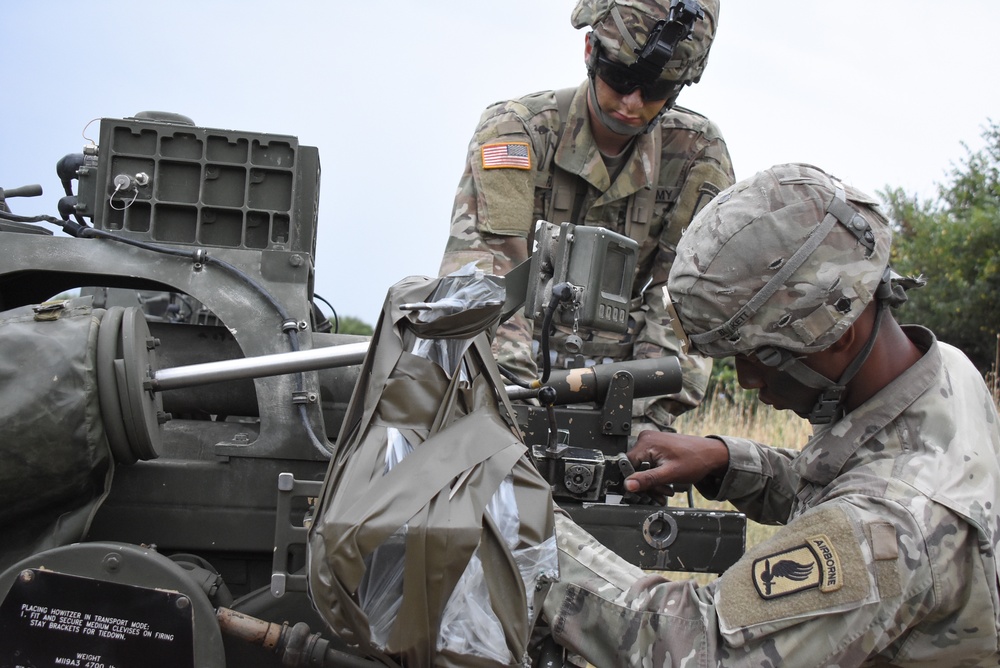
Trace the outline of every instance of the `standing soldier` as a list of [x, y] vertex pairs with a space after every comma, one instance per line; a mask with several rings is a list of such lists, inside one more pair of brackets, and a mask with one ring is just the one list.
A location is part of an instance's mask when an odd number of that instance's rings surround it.
[[[528, 257], [534, 223], [539, 220], [605, 227], [636, 240], [641, 248], [632, 287], [630, 327], [625, 336], [597, 332], [588, 336], [580, 348], [564, 345], [569, 330], [557, 329], [551, 342], [552, 367], [575, 367], [605, 362], [681, 355], [685, 384], [680, 394], [635, 402], [635, 424], [668, 428], [674, 417], [698, 404], [704, 396], [712, 361], [682, 356], [666, 318], [663, 291], [678, 239], [697, 211], [734, 180], [730, 157], [718, 128], [704, 116], [674, 105], [681, 88], [700, 80], [715, 35], [719, 11], [719, 0], [580, 0], [570, 17], [575, 28], [591, 26], [584, 45], [588, 79], [577, 88], [543, 92], [492, 105], [484, 112], [472, 141], [453, 211], [451, 231], [440, 272], [449, 273], [471, 262], [488, 273], [504, 275]], [[500, 327], [494, 348], [499, 364], [527, 381], [535, 377], [538, 328], [520, 312]]]

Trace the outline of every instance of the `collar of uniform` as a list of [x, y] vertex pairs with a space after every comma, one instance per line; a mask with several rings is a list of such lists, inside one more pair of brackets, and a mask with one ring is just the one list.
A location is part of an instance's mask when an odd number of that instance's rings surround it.
[[[554, 158], [555, 165], [582, 178], [605, 195], [600, 199], [609, 201], [626, 197], [644, 187], [654, 187], [653, 177], [657, 146], [660, 133], [659, 129], [638, 135], [629, 160], [623, 167], [612, 192], [612, 184], [591, 130], [587, 102], [589, 80], [580, 85], [573, 97]], [[638, 172], [645, 175], [644, 179], [630, 179], [626, 175]]]
[[931, 387], [940, 372], [941, 366], [941, 355], [934, 334], [924, 327], [909, 325], [903, 327], [909, 339], [926, 352], [917, 362], [870, 399], [835, 423], [818, 431], [794, 461], [794, 468], [802, 478], [823, 486], [828, 485], [837, 477], [850, 457], [870, 439], [891, 423], [919, 397]]

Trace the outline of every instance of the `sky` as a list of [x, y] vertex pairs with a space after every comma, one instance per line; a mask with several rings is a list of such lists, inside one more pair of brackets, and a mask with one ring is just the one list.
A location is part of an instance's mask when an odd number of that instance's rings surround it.
[[[57, 160], [98, 138], [98, 118], [125, 118], [148, 109], [184, 114], [203, 127], [297, 136], [301, 144], [318, 147], [322, 170], [315, 290], [343, 315], [375, 323], [388, 288], [407, 275], [436, 275], [448, 232], [453, 198], [479, 114], [490, 103], [541, 90], [575, 86], [584, 80], [584, 31], [573, 29], [568, 19], [576, 0], [384, 0], [380, 2], [219, 0], [125, 3], [102, 0], [10, 0], [5, 3], [2, 59], [5, 73], [0, 118], [0, 188], [41, 183], [44, 196], [8, 202], [15, 213], [55, 215], [62, 190], [54, 169]], [[841, 0], [835, 3], [804, 0], [722, 0], [718, 33], [702, 82], [683, 91], [678, 103], [712, 118], [726, 137], [738, 180], [782, 162], [809, 162], [870, 194], [892, 187], [928, 200], [967, 151], [982, 148], [981, 132], [990, 119], [1000, 120], [1000, 3], [993, 0]]]

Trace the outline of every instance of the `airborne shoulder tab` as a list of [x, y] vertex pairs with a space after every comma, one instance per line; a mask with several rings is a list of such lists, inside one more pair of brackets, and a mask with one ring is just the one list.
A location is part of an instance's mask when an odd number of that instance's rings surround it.
[[769, 540], [755, 547], [718, 580], [718, 606], [720, 627], [728, 642], [740, 645], [826, 611], [847, 610], [862, 604], [872, 594], [872, 584], [861, 546], [866, 541], [863, 530], [857, 529], [845, 509], [827, 506], [807, 512], [779, 531]]

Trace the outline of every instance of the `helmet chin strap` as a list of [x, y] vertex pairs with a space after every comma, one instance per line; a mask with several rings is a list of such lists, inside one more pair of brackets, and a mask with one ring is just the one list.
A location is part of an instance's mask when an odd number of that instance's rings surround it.
[[591, 106], [601, 123], [607, 128], [617, 134], [631, 137], [646, 133], [652, 130], [656, 122], [659, 118], [659, 115], [644, 126], [636, 126], [630, 125], [614, 118], [605, 112], [598, 101], [596, 93], [595, 73], [591, 73], [589, 79], [588, 94]]
[[[876, 314], [871, 333], [863, 348], [836, 382], [805, 365], [799, 358], [790, 355], [776, 366], [778, 370], [787, 373], [805, 386], [821, 391], [807, 418], [811, 424], [828, 424], [841, 417], [843, 397], [847, 385], [860, 369], [871, 353], [886, 310], [883, 301], [879, 298], [876, 305]], [[775, 354], [782, 354], [775, 350]]]

